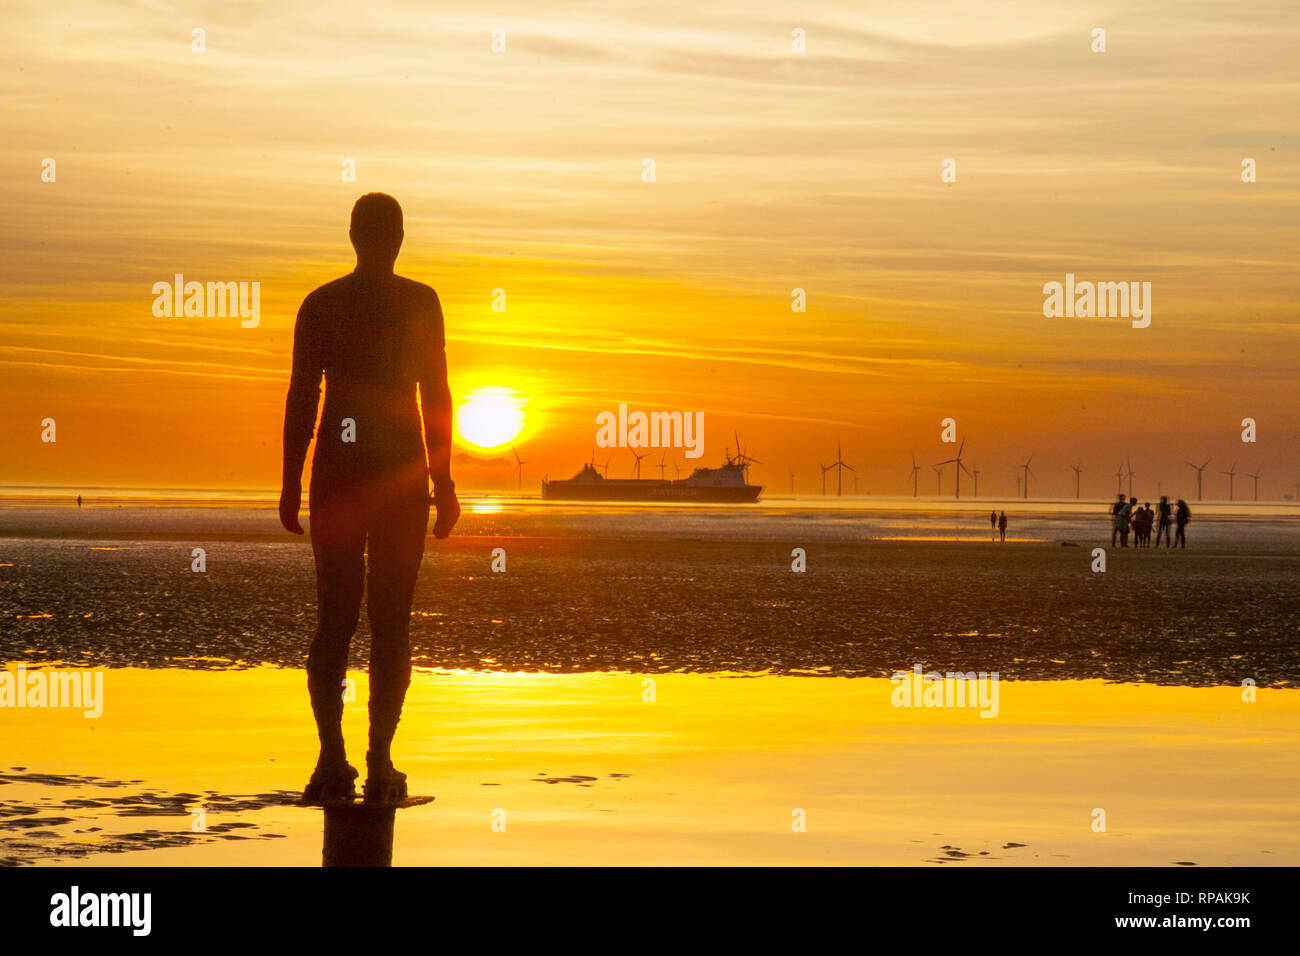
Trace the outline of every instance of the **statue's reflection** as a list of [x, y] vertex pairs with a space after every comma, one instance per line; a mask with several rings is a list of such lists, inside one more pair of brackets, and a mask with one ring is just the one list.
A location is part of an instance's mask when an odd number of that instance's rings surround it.
[[392, 852], [396, 806], [374, 806], [358, 803], [350, 805], [327, 806], [324, 810], [324, 835], [322, 861], [323, 867], [388, 867], [392, 865]]
[[323, 867], [391, 867], [396, 810], [432, 802], [433, 797], [414, 797], [396, 805], [376, 805], [360, 802], [328, 805], [324, 806], [324, 824], [322, 862]]

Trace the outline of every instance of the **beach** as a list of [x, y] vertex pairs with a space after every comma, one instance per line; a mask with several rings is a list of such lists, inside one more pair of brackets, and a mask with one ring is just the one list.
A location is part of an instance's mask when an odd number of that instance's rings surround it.
[[[1063, 506], [1019, 513], [1006, 545], [987, 540], [987, 510], [926, 507], [864, 510], [796, 502], [759, 512], [718, 509], [544, 509], [531, 502], [470, 500], [457, 536], [428, 544], [410, 622], [416, 672], [393, 752], [414, 793], [437, 799], [396, 813], [393, 864], [462, 863], [1048, 865], [1300, 864], [1296, 824], [1300, 587], [1297, 522], [1288, 512], [1202, 514], [1186, 551], [1110, 549], [1105, 516]], [[315, 619], [310, 542], [278, 531], [271, 504], [120, 501], [72, 508], [19, 500], [0, 505], [0, 654], [8, 668], [102, 671], [102, 715], [53, 707], [0, 709], [7, 750], [0, 776], [0, 862], [20, 864], [320, 865], [322, 811], [294, 805], [316, 754], [302, 666]], [[997, 675], [997, 708], [897, 706], [895, 672]], [[363, 616], [349, 670], [357, 685], [344, 717], [355, 763], [364, 747], [368, 627]], [[1092, 548], [1106, 547], [1106, 571], [1094, 572]], [[804, 549], [806, 571], [792, 571], [794, 549]]]
[[[1006, 679], [1106, 679], [1193, 685], [1238, 684], [1248, 677], [1260, 686], [1294, 687], [1300, 679], [1300, 522], [1295, 517], [1207, 518], [1193, 529], [1191, 549], [1110, 549], [1106, 519], [1071, 512], [1019, 518], [1006, 545], [987, 541], [987, 514], [928, 510], [873, 513], [792, 507], [769, 514], [721, 509], [565, 509], [471, 502], [455, 537], [428, 542], [411, 617], [413, 660], [426, 666], [511, 671], [740, 672], [884, 677], [919, 661], [942, 670], [996, 670]], [[315, 586], [310, 541], [280, 531], [271, 504], [165, 507], [132, 503], [83, 509], [0, 506], [0, 658], [136, 666], [244, 667], [261, 664], [301, 667], [314, 624]], [[351, 661], [359, 668], [368, 660], [368, 625], [363, 616]], [[1107, 570], [1092, 571], [1096, 546], [1107, 547]], [[194, 548], [204, 551], [205, 572], [192, 572]], [[792, 571], [796, 548], [803, 549], [807, 571]], [[491, 571], [496, 550], [503, 550], [505, 572]]]

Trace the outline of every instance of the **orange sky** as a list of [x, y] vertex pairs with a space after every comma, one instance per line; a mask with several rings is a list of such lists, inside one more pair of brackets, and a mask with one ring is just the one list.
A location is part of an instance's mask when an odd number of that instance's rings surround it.
[[[274, 488], [294, 313], [306, 292], [352, 267], [345, 226], [352, 201], [366, 190], [390, 191], [405, 206], [407, 242], [397, 270], [437, 287], [446, 311], [453, 394], [490, 384], [516, 389], [527, 398], [526, 478], [568, 476], [590, 453], [599, 412], [631, 407], [705, 412], [705, 463], [714, 464], [739, 428], [764, 485], [813, 493], [838, 439], [873, 493], [910, 491], [910, 452], [925, 466], [952, 455], [939, 440], [940, 419], [954, 417], [986, 494], [1015, 492], [1013, 465], [1033, 452], [1038, 494], [1074, 494], [1073, 462], [1085, 466], [1084, 494], [1109, 494], [1125, 456], [1151, 491], [1192, 494], [1195, 478], [1182, 460], [1213, 457], [1205, 497], [1226, 496], [1219, 467], [1262, 472], [1261, 498], [1294, 493], [1300, 458], [1294, 391], [1300, 360], [1294, 299], [1299, 230], [1297, 19], [1288, 4], [1161, 3], [1137, 12], [1124, 5], [919, 3], [770, 5], [506, 3], [483, 15], [458, 5], [291, 3], [260, 6], [71, 3], [58, 9], [24, 0], [4, 13], [0, 199], [6, 214], [0, 319], [0, 481], [25, 485]], [[1120, 319], [1044, 319], [1042, 285], [1070, 273], [1097, 281], [1151, 281], [1155, 311], [1147, 330]], [[155, 318], [151, 286], [179, 272], [194, 280], [261, 282], [261, 324], [249, 330], [232, 318]], [[513, 487], [508, 468], [464, 467], [455, 477], [465, 489]], [[1258, 444], [1239, 441], [1245, 416], [1258, 420]], [[1242, 157], [1256, 158], [1258, 183], [1241, 182]], [[1090, 51], [1092, 28], [1107, 29], [1107, 53]], [[40, 442], [45, 417], [58, 421], [58, 442]], [[793, 288], [807, 290], [807, 313], [790, 311]], [[939, 181], [943, 158], [956, 159], [957, 182]], [[806, 30], [807, 53], [791, 52], [792, 29]], [[619, 452], [610, 474], [629, 473], [632, 455]], [[41, 182], [43, 158], [56, 160], [56, 182]], [[506, 289], [507, 311], [490, 310], [494, 288]], [[343, 159], [356, 160], [357, 182], [342, 182]], [[644, 158], [656, 160], [656, 182], [641, 181]], [[506, 52], [491, 52], [496, 27], [505, 28]], [[206, 51], [192, 50], [193, 29], [205, 29]]]

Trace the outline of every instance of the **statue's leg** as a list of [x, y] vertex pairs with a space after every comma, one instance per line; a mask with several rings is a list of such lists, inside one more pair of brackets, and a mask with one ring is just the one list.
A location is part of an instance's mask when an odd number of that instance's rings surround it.
[[411, 677], [409, 625], [415, 586], [424, 551], [429, 509], [427, 490], [423, 487], [381, 510], [369, 528], [368, 548], [367, 609], [372, 631], [369, 714], [370, 720], [366, 800], [384, 803], [398, 802], [406, 797], [405, 777], [392, 767], [391, 746]]
[[365, 578], [364, 550], [365, 540], [359, 502], [319, 505], [312, 501], [311, 528], [317, 575], [317, 627], [307, 663], [308, 687], [320, 743], [320, 754], [316, 769], [304, 795], [309, 800], [346, 798], [355, 793], [353, 783], [358, 773], [347, 764], [342, 725], [344, 683], [350, 643], [358, 622]]

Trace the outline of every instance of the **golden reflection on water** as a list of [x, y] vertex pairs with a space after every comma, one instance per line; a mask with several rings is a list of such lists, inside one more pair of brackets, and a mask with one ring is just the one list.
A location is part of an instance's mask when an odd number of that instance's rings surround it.
[[[415, 794], [437, 795], [435, 804], [399, 811], [394, 863], [924, 863], [944, 858], [959, 865], [1076, 864], [1300, 864], [1300, 813], [1293, 802], [1300, 778], [1293, 746], [1300, 729], [1300, 692], [1265, 689], [1249, 704], [1238, 688], [1186, 688], [1079, 681], [1001, 683], [998, 717], [984, 720], [976, 708], [894, 708], [889, 679], [683, 674], [517, 674], [421, 671], [415, 674], [394, 752]], [[106, 673], [104, 717], [87, 721], [78, 711], [5, 709], [6, 764], [39, 772], [134, 780], [173, 794], [248, 795], [301, 788], [314, 760], [314, 737], [302, 672], [261, 667], [245, 671], [113, 670]], [[235, 813], [208, 813], [208, 823], [242, 821], [285, 838], [230, 840], [91, 857], [86, 862], [116, 864], [319, 864], [321, 812], [284, 805]], [[58, 831], [61, 838], [93, 841], [114, 832], [189, 828], [189, 816], [120, 818], [108, 810], [86, 809]], [[357, 673], [357, 699], [346, 706], [345, 728], [356, 762], [365, 750], [366, 675]], [[5, 804], [92, 790], [89, 784], [56, 788], [21, 782], [0, 788]], [[1094, 809], [1106, 809], [1107, 832], [1092, 831]], [[791, 831], [795, 810], [806, 813], [807, 833]], [[495, 812], [505, 813], [505, 832], [490, 827]]]

